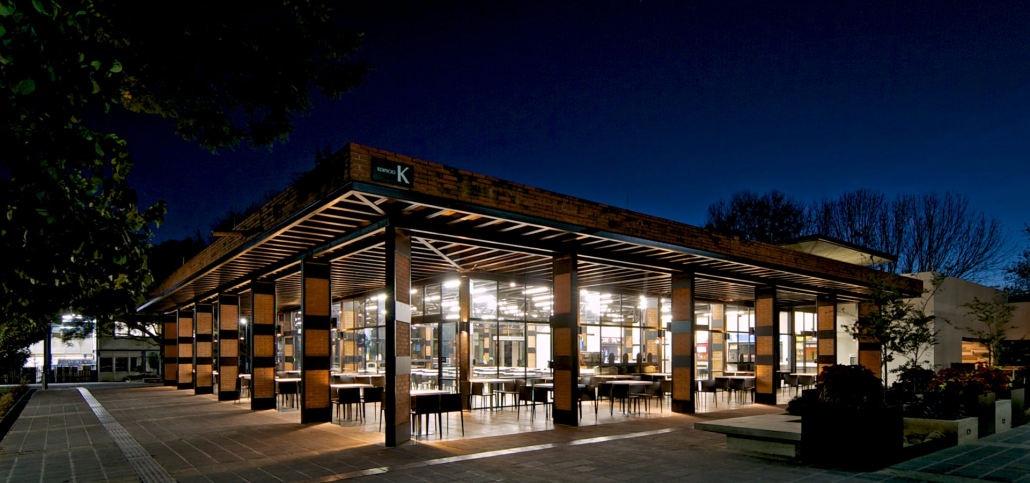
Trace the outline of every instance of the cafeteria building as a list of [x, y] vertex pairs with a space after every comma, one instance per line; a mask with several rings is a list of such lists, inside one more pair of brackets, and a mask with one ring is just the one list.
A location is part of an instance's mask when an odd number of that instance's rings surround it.
[[[877, 344], [842, 339], [841, 324], [868, 309], [871, 279], [886, 278], [912, 297], [922, 293], [921, 280], [883, 273], [859, 264], [819, 255], [817, 250], [799, 250], [725, 236], [700, 228], [356, 144], [348, 144], [241, 222], [159, 284], [139, 310], [162, 313], [164, 384], [233, 401], [244, 390], [254, 411], [296, 405], [301, 423], [332, 422], [334, 404], [348, 403], [351, 386], [365, 388], [358, 397], [382, 401], [384, 444], [395, 447], [413, 437], [412, 414], [434, 406], [416, 396], [460, 394], [461, 406], [505, 406], [508, 395], [518, 406], [526, 396], [547, 406], [554, 424], [580, 425], [582, 401], [607, 397], [612, 405], [635, 395], [668, 398], [671, 412], [693, 413], [718, 378], [733, 378], [756, 404], [776, 404], [784, 384], [834, 363], [858, 363], [880, 373]], [[619, 394], [619, 382], [641, 387]]]

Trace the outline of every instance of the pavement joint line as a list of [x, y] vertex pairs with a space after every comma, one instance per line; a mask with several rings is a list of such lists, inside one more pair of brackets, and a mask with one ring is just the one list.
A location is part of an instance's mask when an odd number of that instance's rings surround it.
[[85, 387], [78, 387], [77, 389], [133, 468], [143, 483], [174, 483], [175, 481], [165, 470], [114, 417], [110, 415], [100, 402]]
[[908, 478], [936, 483], [978, 483], [984, 481], [979, 479], [959, 476], [912, 470], [907, 470], [892, 468], [888, 468], [876, 473], [885, 474], [899, 477]]
[[511, 448], [447, 457], [438, 458], [394, 466], [384, 466], [302, 480], [306, 483], [323, 483], [350, 479], [387, 473], [393, 471], [400, 471], [417, 468], [503, 456], [555, 448], [559, 447], [601, 443], [619, 440], [637, 438], [680, 431], [683, 430], [676, 428], [666, 428], [657, 430], [613, 435], [573, 440], [568, 442], [550, 443]]

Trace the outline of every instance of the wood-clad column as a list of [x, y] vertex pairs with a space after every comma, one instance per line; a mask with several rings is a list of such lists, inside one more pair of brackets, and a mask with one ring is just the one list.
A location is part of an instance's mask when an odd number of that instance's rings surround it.
[[302, 377], [301, 388], [301, 423], [330, 422], [332, 417], [330, 391], [330, 330], [331, 326], [330, 289], [330, 264], [305, 260], [301, 264], [302, 290], [302, 301], [301, 308], [302, 320], [300, 365]]
[[554, 383], [553, 419], [555, 423], [578, 427], [579, 421], [578, 405], [579, 353], [578, 339], [579, 335], [579, 296], [577, 264], [578, 257], [574, 254], [563, 254], [554, 257], [552, 261], [552, 281], [553, 313], [549, 319], [554, 343], [553, 347], [554, 361], [553, 369]]
[[251, 283], [251, 327], [252, 335], [249, 342], [250, 346], [251, 388], [251, 404], [252, 410], [275, 409], [275, 389], [274, 384], [275, 362], [275, 282], [255, 281]]
[[194, 340], [193, 336], [194, 316], [194, 311], [179, 310], [176, 314], [177, 320], [178, 345], [177, 350], [177, 389], [192, 389], [194, 386]]
[[408, 233], [390, 225], [385, 231], [386, 241], [386, 262], [385, 266], [386, 284], [386, 378], [385, 443], [387, 447], [395, 447], [410, 440], [410, 323], [411, 317], [410, 301], [411, 239]]
[[724, 376], [726, 345], [726, 334], [725, 305], [714, 303], [710, 304], [711, 310], [711, 318], [709, 328], [709, 354], [708, 359], [710, 377], [719, 377]]
[[694, 273], [680, 273], [672, 275], [672, 299], [670, 331], [672, 339], [671, 348], [671, 354], [673, 385], [673, 392], [671, 406], [674, 412], [690, 414], [695, 413], [695, 393], [696, 389], [695, 378], [695, 355], [696, 347], [694, 341], [695, 304], [694, 297]]
[[832, 295], [819, 295], [817, 299], [817, 356], [818, 372], [821, 374], [824, 367], [835, 364], [837, 360], [837, 306], [836, 297]]
[[472, 375], [471, 364], [471, 351], [470, 342], [471, 326], [470, 322], [471, 308], [470, 278], [463, 274], [459, 278], [458, 296], [459, 310], [458, 333], [458, 355], [458, 387], [463, 396], [462, 399], [463, 409], [470, 409], [471, 398], [467, 391], [470, 387], [470, 383]]
[[165, 386], [177, 386], [178, 370], [178, 344], [177, 313], [164, 314], [161, 318], [161, 324], [163, 344], [162, 354], [163, 362], [163, 382]]
[[235, 400], [235, 391], [239, 373], [239, 295], [218, 295], [218, 333], [219, 355], [217, 363], [219, 375], [218, 381], [220, 385], [217, 389], [218, 400], [223, 401]]
[[195, 346], [194, 351], [195, 355], [194, 362], [195, 376], [194, 385], [195, 394], [213, 394], [213, 388], [213, 307], [209, 304], [197, 304], [194, 316]]
[[[868, 369], [874, 373], [877, 377], [883, 379], [881, 367], [882, 362], [881, 359], [880, 343], [876, 338], [869, 336], [859, 336], [858, 341], [858, 359], [859, 365]], [[879, 308], [875, 305], [869, 302], [860, 302], [858, 318], [861, 321], [870, 315], [878, 312]]]
[[756, 378], [755, 403], [775, 405], [776, 401], [779, 382], [777, 375], [778, 364], [780, 359], [779, 326], [776, 308], [776, 291], [774, 287], [760, 287], [755, 289]]

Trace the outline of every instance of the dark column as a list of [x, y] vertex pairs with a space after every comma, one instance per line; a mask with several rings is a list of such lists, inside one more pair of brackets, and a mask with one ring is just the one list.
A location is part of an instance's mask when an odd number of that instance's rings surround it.
[[163, 381], [165, 386], [177, 386], [178, 370], [178, 341], [177, 316], [175, 312], [162, 315], [161, 322], [163, 345], [162, 353], [163, 359]]
[[194, 312], [179, 310], [177, 313], [177, 331], [178, 335], [177, 340], [178, 344], [177, 351], [177, 389], [193, 389], [194, 368], [193, 364], [194, 346], [193, 330], [194, 320]]
[[821, 373], [824, 367], [835, 364], [837, 360], [837, 308], [836, 297], [831, 295], [819, 295], [817, 299], [817, 354], [818, 372]]
[[386, 282], [386, 378], [385, 443], [387, 447], [395, 447], [410, 440], [410, 281], [411, 238], [406, 232], [391, 226], [386, 228], [386, 262], [385, 266]]
[[219, 375], [217, 393], [219, 401], [230, 401], [235, 399], [235, 390], [239, 372], [239, 295], [218, 295], [218, 340], [219, 348], [217, 364]]
[[554, 385], [554, 405], [553, 414], [555, 423], [578, 427], [579, 419], [578, 409], [579, 349], [578, 343], [579, 331], [579, 295], [577, 267], [577, 256], [573, 254], [563, 254], [554, 257], [552, 261], [552, 301], [553, 313], [550, 319], [553, 341], [554, 363], [553, 367]]
[[330, 281], [330, 264], [304, 260], [301, 265], [302, 287], [302, 333], [302, 348], [300, 356], [300, 365], [302, 377], [301, 388], [301, 423], [330, 422], [332, 416], [330, 398]]
[[695, 320], [694, 307], [694, 273], [681, 273], [672, 275], [672, 303], [670, 331], [672, 336], [671, 353], [673, 385], [672, 408], [674, 412], [690, 414], [695, 413], [695, 361], [694, 324]]
[[197, 304], [194, 316], [195, 344], [195, 356], [194, 361], [195, 375], [194, 386], [195, 394], [213, 394], [213, 378], [212, 374], [213, 366], [213, 307], [209, 304]]
[[[862, 335], [858, 337], [858, 361], [860, 365], [870, 370], [879, 378], [883, 378], [881, 367], [882, 363], [881, 358], [880, 343], [876, 338]], [[858, 316], [859, 320], [864, 319], [870, 315], [878, 312], [879, 308], [875, 305], [869, 302], [861, 302], [859, 305], [859, 312]]]
[[780, 353], [778, 330], [779, 325], [776, 309], [776, 292], [774, 287], [760, 287], [755, 289], [756, 377], [756, 387], [755, 402], [762, 404], [776, 404], [777, 390], [779, 383], [777, 372]]
[[251, 310], [251, 325], [252, 335], [250, 339], [251, 395], [251, 405], [253, 410], [275, 409], [275, 389], [274, 384], [275, 362], [274, 344], [275, 340], [275, 282], [255, 281], [252, 283]]
[[[458, 355], [458, 386], [460, 392], [472, 378], [471, 362], [471, 350], [470, 346], [471, 334], [470, 316], [471, 312], [470, 279], [467, 275], [461, 275], [458, 291], [459, 314], [458, 329]], [[463, 409], [470, 409], [470, 395], [463, 391]]]

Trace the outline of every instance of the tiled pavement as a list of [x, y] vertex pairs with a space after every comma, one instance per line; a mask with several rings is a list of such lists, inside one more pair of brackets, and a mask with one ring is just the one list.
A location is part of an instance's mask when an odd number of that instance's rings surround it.
[[[724, 481], [837, 481], [850, 479], [896, 481], [969, 481], [961, 477], [986, 464], [1001, 465], [989, 455], [955, 448], [870, 475], [825, 470], [779, 460], [727, 452], [723, 435], [692, 430], [694, 421], [782, 411], [782, 408], [749, 405], [732, 410], [688, 416], [664, 413], [659, 416], [599, 418], [602, 423], [578, 428], [554, 427], [544, 417], [515, 419], [512, 411], [478, 411], [465, 414], [470, 436], [462, 439], [458, 422], [453, 416], [442, 440], [427, 438], [393, 449], [385, 449], [375, 423], [299, 425], [297, 412], [250, 411], [247, 405], [216, 401], [214, 397], [161, 387], [96, 386], [88, 390], [132, 437], [177, 481], [332, 481], [355, 478], [364, 481], [681, 481], [718, 478]], [[3, 443], [0, 455], [0, 481], [138, 481], [137, 475], [81, 396], [75, 389], [38, 391]], [[1005, 471], [978, 475], [993, 478], [1022, 472], [1030, 434], [1026, 427], [982, 442], [1003, 459]], [[963, 464], [970, 471], [944, 474], [934, 457], [953, 465]]]

